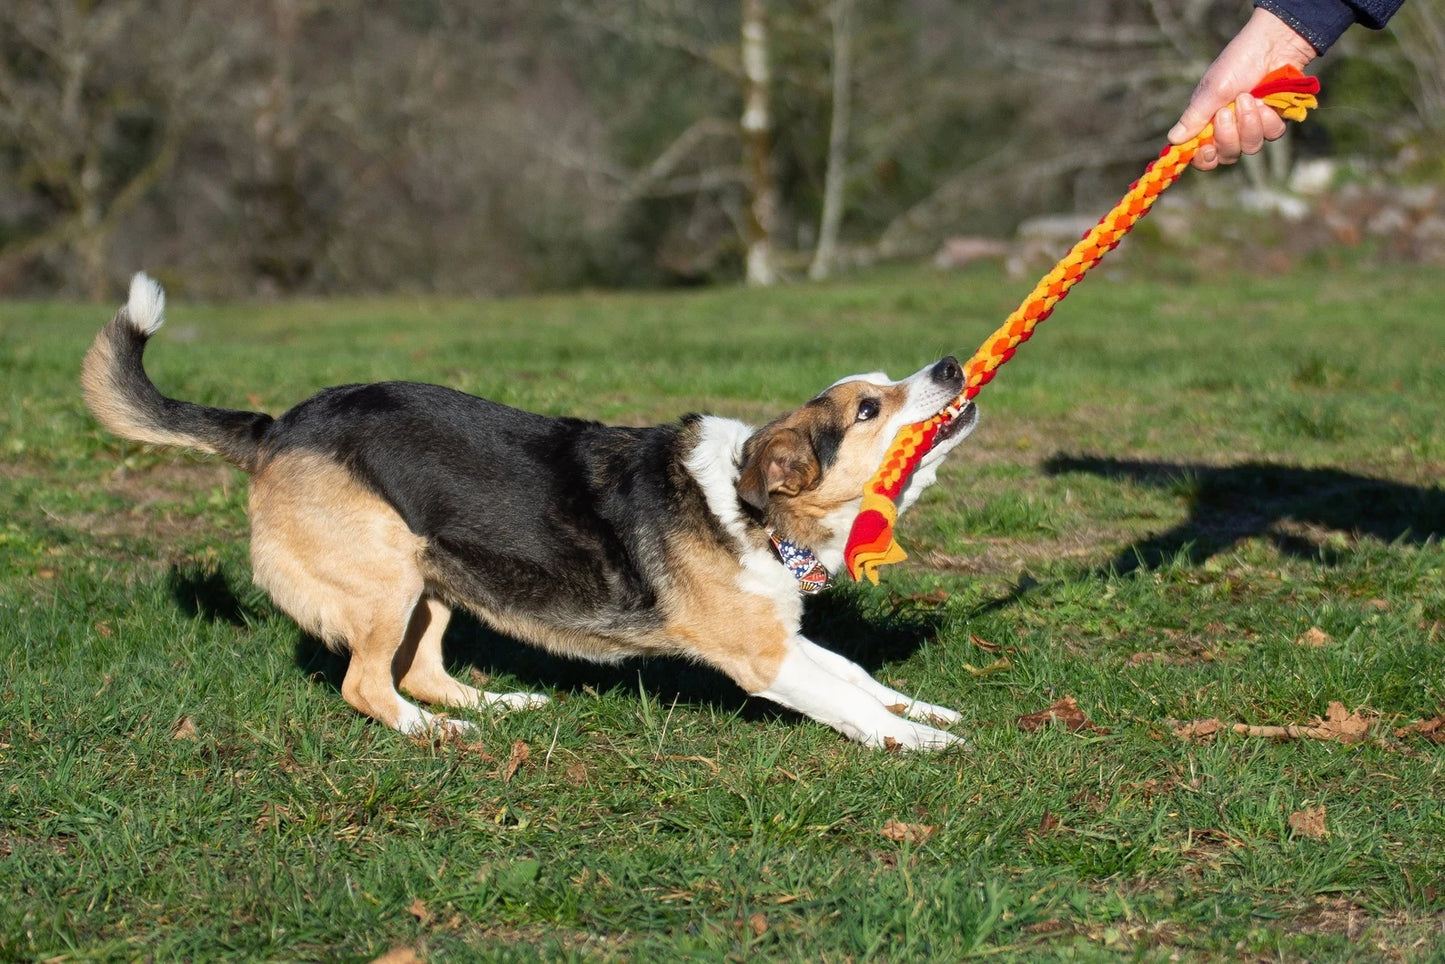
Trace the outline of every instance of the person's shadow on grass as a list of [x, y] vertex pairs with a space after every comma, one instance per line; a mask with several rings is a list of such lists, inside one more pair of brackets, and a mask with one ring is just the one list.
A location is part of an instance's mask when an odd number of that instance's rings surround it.
[[[1104, 568], [1119, 573], [1155, 568], [1180, 557], [1196, 565], [1248, 538], [1264, 538], [1286, 555], [1336, 566], [1348, 552], [1328, 537], [1328, 532], [1419, 545], [1439, 538], [1445, 530], [1445, 491], [1366, 476], [1332, 468], [1307, 468], [1258, 461], [1222, 466], [1182, 462], [1133, 460], [1102, 456], [1055, 454], [1041, 465], [1046, 475], [1087, 474], [1156, 488], [1177, 490], [1188, 498], [1189, 516], [1174, 527], [1122, 549]], [[1322, 538], [1314, 530], [1328, 530]]]

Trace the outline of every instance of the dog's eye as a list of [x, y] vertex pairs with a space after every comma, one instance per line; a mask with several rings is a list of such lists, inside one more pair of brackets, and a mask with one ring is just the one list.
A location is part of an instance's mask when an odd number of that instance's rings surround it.
[[857, 408], [856, 421], [861, 422], [870, 420], [876, 417], [880, 411], [880, 404], [876, 399], [868, 398], [860, 401]]

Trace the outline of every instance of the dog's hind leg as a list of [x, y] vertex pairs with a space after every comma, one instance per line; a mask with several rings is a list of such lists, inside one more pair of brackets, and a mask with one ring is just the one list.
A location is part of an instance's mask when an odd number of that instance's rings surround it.
[[473, 725], [432, 715], [403, 698], [397, 690], [397, 658], [423, 599], [424, 582], [418, 561], [425, 541], [410, 531], [398, 513], [332, 460], [314, 453], [283, 452], [272, 458], [254, 477], [251, 491], [252, 559], [254, 579], [290, 617], [335, 649], [350, 649], [350, 661], [342, 685], [342, 695], [356, 710], [409, 735], [436, 727], [461, 732]]
[[484, 704], [513, 709], [532, 708], [550, 702], [545, 695], [526, 693], [499, 693], [484, 692], [455, 680], [445, 669], [442, 652], [442, 640], [451, 616], [451, 609], [442, 601], [432, 596], [424, 596], [413, 612], [406, 639], [396, 657], [395, 665], [400, 675], [400, 687], [415, 698], [436, 705], [471, 708]]
[[342, 686], [342, 695], [354, 708], [404, 733], [413, 734], [435, 728], [463, 732], [473, 728], [472, 724], [438, 718], [402, 698], [396, 687], [396, 658], [401, 649], [414, 612], [423, 608], [418, 584], [416, 595], [398, 610], [393, 604], [383, 603], [367, 614], [357, 613], [352, 622], [356, 628], [349, 638], [351, 658]]

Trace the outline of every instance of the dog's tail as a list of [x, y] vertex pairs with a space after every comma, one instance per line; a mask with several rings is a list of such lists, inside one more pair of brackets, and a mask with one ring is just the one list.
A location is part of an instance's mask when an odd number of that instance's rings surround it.
[[119, 436], [147, 443], [188, 447], [214, 453], [250, 473], [258, 467], [262, 440], [274, 419], [263, 413], [227, 410], [166, 398], [156, 389], [143, 368], [143, 354], [147, 341], [163, 325], [164, 293], [160, 285], [142, 272], [133, 277], [128, 300], [96, 338], [84, 359], [80, 383], [86, 404], [102, 426]]

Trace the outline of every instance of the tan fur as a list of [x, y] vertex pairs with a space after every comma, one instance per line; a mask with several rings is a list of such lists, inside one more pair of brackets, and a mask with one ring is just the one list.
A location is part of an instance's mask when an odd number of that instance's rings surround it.
[[880, 415], [866, 422], [853, 424], [845, 434], [835, 462], [816, 487], [807, 491], [796, 502], [796, 510], [817, 518], [859, 499], [866, 483], [877, 470], [896, 433], [896, 428], [891, 428], [892, 417], [902, 409], [907, 401], [907, 388], [901, 384], [882, 388], [851, 382], [834, 388], [838, 411], [846, 418], [856, 411], [858, 403], [864, 395], [878, 399], [881, 405]]
[[767, 688], [773, 681], [786, 654], [790, 633], [780, 620], [774, 603], [765, 597], [740, 591], [737, 585], [738, 571], [737, 559], [714, 543], [692, 535], [679, 538], [674, 545], [670, 570], [675, 581], [664, 604], [669, 616], [666, 633], [683, 644], [678, 649], [724, 672], [748, 692], [756, 693]]
[[462, 708], [474, 708], [482, 703], [481, 693], [475, 688], [457, 681], [446, 672], [442, 652], [442, 641], [452, 613], [451, 608], [438, 599], [428, 596], [415, 608], [407, 633], [393, 660], [393, 669], [400, 672], [399, 688], [415, 698], [431, 704]]
[[[425, 589], [418, 558], [426, 542], [410, 531], [396, 511], [353, 479], [343, 467], [320, 455], [287, 453], [264, 464], [253, 480], [250, 496], [253, 579], [291, 618], [334, 648], [349, 647], [352, 656], [342, 687], [343, 696], [358, 710], [396, 728], [403, 706], [396, 689], [396, 677], [411, 667], [393, 665]], [[428, 635], [421, 625], [422, 640]]]
[[[897, 430], [889, 428], [894, 416], [908, 403], [908, 386], [901, 384], [881, 386], [861, 381], [851, 381], [835, 386], [823, 394], [824, 404], [809, 404], [768, 425], [760, 434], [753, 458], [744, 469], [739, 488], [745, 491], [750, 484], [759, 496], [783, 496], [772, 501], [770, 522], [792, 540], [806, 544], [821, 542], [830, 535], [819, 524], [824, 517], [859, 499], [865, 484], [878, 468]], [[817, 434], [818, 423], [831, 421], [845, 432], [834, 464], [824, 473], [815, 462], [805, 465], [797, 442]], [[880, 411], [873, 419], [857, 422], [858, 405], [865, 397], [879, 401]]]
[[114, 383], [118, 367], [110, 332], [115, 325], [127, 323], [122, 315], [113, 320], [96, 338], [84, 357], [81, 374], [81, 387], [84, 400], [99, 423], [113, 434], [148, 444], [183, 446], [214, 454], [214, 448], [191, 436], [167, 430], [153, 423], [127, 404], [125, 393]]

